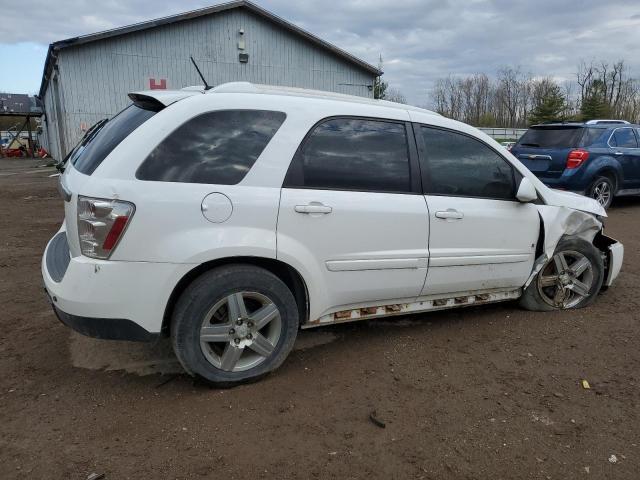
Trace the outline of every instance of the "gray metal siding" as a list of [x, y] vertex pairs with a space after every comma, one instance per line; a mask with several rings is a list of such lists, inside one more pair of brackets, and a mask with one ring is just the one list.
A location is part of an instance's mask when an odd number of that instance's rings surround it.
[[[202, 83], [189, 59], [192, 54], [209, 83], [215, 85], [232, 81], [239, 81], [317, 89], [370, 97], [372, 93], [367, 86], [373, 84], [374, 79], [372, 74], [297, 35], [245, 10], [235, 9], [208, 16], [184, 21], [60, 50], [58, 60], [60, 80], [65, 145], [68, 150], [79, 141], [83, 133], [81, 126], [88, 127], [103, 118], [112, 116], [128, 104], [127, 92], [149, 89], [149, 79], [166, 79], [168, 90]], [[249, 61], [245, 64], [238, 62], [240, 28], [244, 29], [245, 53], [249, 53]], [[47, 113], [53, 108], [51, 95], [53, 83], [49, 82], [45, 97]], [[50, 138], [49, 147], [54, 157], [60, 158], [67, 152], [60, 152], [57, 143]]]
[[45, 93], [43, 100], [45, 111], [44, 122], [42, 126], [43, 132], [41, 139], [41, 143], [55, 159], [62, 158], [59, 143], [59, 134], [56, 107], [55, 109], [53, 82], [49, 82], [52, 83]]

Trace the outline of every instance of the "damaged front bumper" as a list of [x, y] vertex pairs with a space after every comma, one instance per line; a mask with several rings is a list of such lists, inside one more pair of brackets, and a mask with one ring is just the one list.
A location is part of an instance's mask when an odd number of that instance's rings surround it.
[[602, 285], [607, 287], [611, 286], [619, 274], [622, 266], [624, 254], [624, 248], [623, 244], [616, 240], [600, 233], [594, 240], [594, 244], [602, 251], [605, 256], [605, 277]]
[[565, 236], [572, 236], [580, 238], [593, 244], [602, 252], [605, 267], [603, 287], [609, 287], [615, 280], [621, 270], [624, 254], [624, 246], [618, 241], [603, 234], [603, 224], [600, 217], [594, 212], [581, 211], [573, 208], [548, 205], [539, 205], [538, 210], [543, 222], [545, 235], [543, 247], [543, 254], [537, 259], [530, 277], [525, 285], [525, 289], [547, 261], [552, 257], [560, 239]]

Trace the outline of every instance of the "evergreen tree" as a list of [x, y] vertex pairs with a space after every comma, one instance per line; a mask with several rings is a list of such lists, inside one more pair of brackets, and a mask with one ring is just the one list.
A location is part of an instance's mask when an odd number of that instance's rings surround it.
[[608, 118], [610, 110], [606, 97], [605, 86], [602, 80], [598, 79], [594, 79], [589, 84], [583, 101], [581, 107], [581, 116], [583, 121], [600, 118]]
[[534, 96], [534, 104], [529, 119], [532, 124], [549, 122], [562, 120], [567, 106], [565, 97], [560, 86], [551, 80], [544, 80], [534, 87], [537, 91]]
[[[381, 74], [375, 78], [374, 83], [373, 89], [374, 95], [374, 99], [380, 99], [382, 100], [386, 98], [387, 91], [388, 87], [388, 83], [383, 80]], [[380, 71], [382, 71], [383, 65], [383, 60], [381, 54], [379, 58], [378, 69]]]

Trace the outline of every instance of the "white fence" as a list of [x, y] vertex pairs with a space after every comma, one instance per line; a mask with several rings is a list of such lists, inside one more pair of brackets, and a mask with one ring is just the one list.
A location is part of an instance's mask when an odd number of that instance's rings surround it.
[[508, 128], [495, 128], [479, 127], [479, 129], [488, 135], [497, 140], [512, 139], [519, 139], [528, 129]]

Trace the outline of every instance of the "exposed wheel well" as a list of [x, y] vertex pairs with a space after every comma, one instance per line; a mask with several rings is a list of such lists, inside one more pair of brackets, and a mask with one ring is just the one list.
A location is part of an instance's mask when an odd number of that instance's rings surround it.
[[296, 301], [298, 307], [301, 325], [307, 322], [308, 316], [308, 292], [302, 276], [291, 266], [278, 260], [259, 257], [229, 257], [204, 263], [196, 267], [190, 271], [178, 282], [168, 300], [163, 319], [161, 330], [162, 334], [166, 336], [170, 334], [171, 319], [175, 305], [180, 296], [191, 282], [203, 273], [223, 265], [234, 264], [247, 264], [257, 266], [265, 269], [272, 273], [282, 280], [292, 292]]
[[619, 181], [618, 176], [616, 171], [610, 168], [605, 168], [597, 173], [596, 178], [599, 176], [604, 176], [612, 180], [614, 185], [614, 194], [616, 193], [618, 189]]

